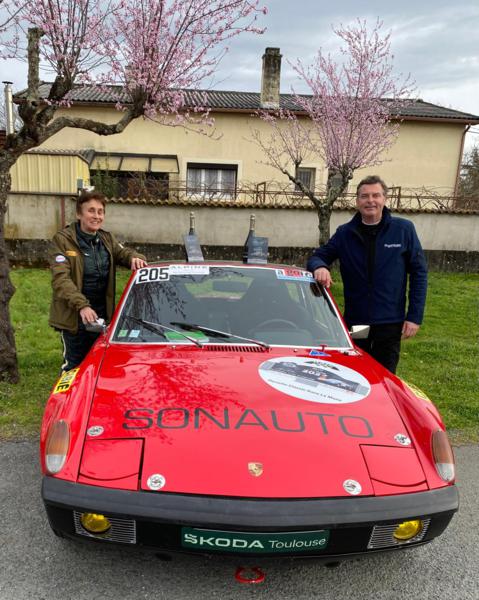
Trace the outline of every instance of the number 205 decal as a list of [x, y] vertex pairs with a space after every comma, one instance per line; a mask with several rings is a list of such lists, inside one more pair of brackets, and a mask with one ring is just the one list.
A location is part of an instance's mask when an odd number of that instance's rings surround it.
[[145, 268], [138, 270], [136, 280], [136, 284], [146, 283], [158, 281], [165, 281], [169, 280], [169, 267], [152, 267], [150, 268]]

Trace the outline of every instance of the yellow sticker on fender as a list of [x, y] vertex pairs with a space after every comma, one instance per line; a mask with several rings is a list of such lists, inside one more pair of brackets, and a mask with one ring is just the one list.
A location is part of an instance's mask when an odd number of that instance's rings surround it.
[[53, 391], [54, 394], [57, 393], [68, 391], [72, 384], [80, 368], [76, 368], [68, 371], [62, 374], [55, 387]]
[[430, 398], [419, 388], [413, 384], [405, 381], [403, 379], [403, 383], [418, 397], [426, 401], [431, 402]]

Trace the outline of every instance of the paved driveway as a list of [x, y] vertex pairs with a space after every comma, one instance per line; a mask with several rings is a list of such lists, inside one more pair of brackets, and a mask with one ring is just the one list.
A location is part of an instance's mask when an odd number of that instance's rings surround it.
[[152, 554], [109, 547], [73, 543], [57, 538], [50, 532], [39, 494], [40, 476], [37, 464], [37, 445], [31, 442], [2, 443], [0, 447], [0, 600], [76, 600], [206, 599], [267, 598], [271, 600], [318, 598], [322, 600], [365, 599], [397, 600], [407, 598], [426, 600], [449, 598], [456, 600], [479, 600], [479, 483], [479, 445], [464, 446], [456, 449], [460, 479], [461, 507], [445, 534], [432, 543], [412, 551], [377, 556], [343, 563], [338, 569], [328, 569], [313, 560], [262, 560], [246, 563], [259, 565], [267, 575], [264, 583], [257, 585], [238, 584], [233, 577], [239, 560], [219, 558], [211, 559], [179, 555], [170, 562], [162, 561]]

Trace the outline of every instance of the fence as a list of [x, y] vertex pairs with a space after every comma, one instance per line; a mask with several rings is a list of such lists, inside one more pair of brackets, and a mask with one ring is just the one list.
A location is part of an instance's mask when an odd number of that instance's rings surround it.
[[[265, 181], [257, 183], [242, 182], [237, 188], [206, 186], [191, 188], [183, 181], [172, 181], [168, 184], [164, 181], [149, 181], [147, 188], [142, 180], [133, 180], [129, 183], [130, 198], [118, 198], [113, 200], [123, 202], [138, 202], [156, 204], [182, 203], [208, 205], [263, 207], [287, 207], [310, 208], [312, 204], [311, 200], [301, 192], [293, 189], [290, 183], [281, 184], [275, 181]], [[394, 210], [419, 210], [445, 212], [465, 211], [479, 212], [479, 196], [456, 196], [451, 189], [411, 188], [395, 186], [389, 189], [388, 206]], [[335, 207], [339, 209], [354, 208], [356, 198], [354, 193], [345, 193], [337, 200]], [[323, 199], [327, 193], [324, 185], [313, 189], [316, 198]]]

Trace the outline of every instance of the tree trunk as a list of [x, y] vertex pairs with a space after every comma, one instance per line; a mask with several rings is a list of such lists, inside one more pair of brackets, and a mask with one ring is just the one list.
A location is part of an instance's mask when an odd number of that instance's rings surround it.
[[15, 289], [9, 277], [9, 264], [6, 250], [5, 237], [5, 215], [7, 207], [7, 195], [10, 190], [11, 184], [11, 179], [9, 171], [10, 166], [0, 161], [0, 382], [5, 381], [13, 383], [17, 383], [19, 379], [15, 341], [13, 328], [11, 324], [9, 310], [9, 302], [15, 291]]
[[347, 188], [349, 181], [352, 177], [352, 171], [346, 169], [344, 173], [331, 169], [328, 170], [328, 176], [326, 194], [325, 200], [316, 205], [318, 217], [319, 241], [320, 246], [328, 242], [330, 238], [330, 219], [333, 207], [339, 197], [344, 193]]
[[329, 240], [330, 236], [330, 221], [332, 210], [332, 206], [325, 202], [317, 207], [318, 220], [319, 238], [319, 246], [326, 244]]

